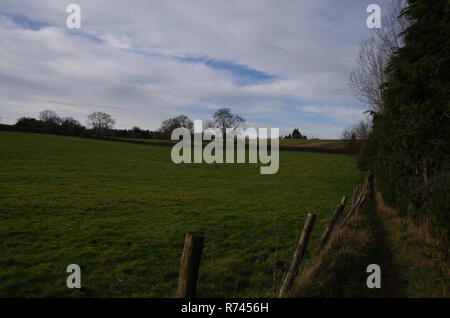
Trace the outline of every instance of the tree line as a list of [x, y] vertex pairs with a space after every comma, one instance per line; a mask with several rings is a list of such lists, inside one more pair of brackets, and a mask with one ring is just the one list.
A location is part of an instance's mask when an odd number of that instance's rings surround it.
[[94, 112], [87, 116], [86, 126], [82, 125], [79, 121], [71, 117], [60, 117], [54, 110], [44, 110], [39, 113], [39, 118], [25, 117], [19, 118], [15, 124], [14, 127], [20, 130], [35, 132], [42, 132], [65, 135], [71, 136], [90, 137], [121, 137], [144, 138], [159, 138], [159, 133], [142, 129], [138, 127], [134, 127], [131, 129], [113, 129], [116, 121], [111, 115], [103, 112]]
[[[194, 124], [192, 120], [187, 116], [183, 114], [163, 121], [160, 128], [155, 131], [145, 130], [135, 126], [130, 129], [113, 129], [117, 121], [110, 115], [103, 112], [94, 112], [87, 116], [86, 126], [82, 125], [79, 121], [71, 117], [60, 117], [54, 110], [44, 110], [39, 113], [39, 118], [25, 117], [19, 118], [14, 126], [18, 129], [35, 132], [43, 132], [73, 136], [88, 137], [94, 136], [101, 138], [111, 137], [128, 138], [163, 139], [170, 140], [172, 131], [177, 128], [185, 128], [193, 133]], [[212, 118], [203, 124], [203, 129], [212, 128], [220, 129], [225, 136], [226, 129], [235, 129], [243, 127], [245, 119], [239, 115], [231, 111], [231, 108], [223, 107], [213, 113]], [[295, 139], [306, 139], [307, 137], [301, 134], [298, 129], [294, 129], [292, 133], [285, 136], [284, 138]]]
[[[36, 132], [43, 132], [74, 136], [89, 137], [93, 136], [98, 137], [145, 138], [150, 139], [170, 139], [172, 131], [177, 128], [186, 128], [193, 133], [193, 121], [185, 115], [180, 115], [163, 121], [160, 128], [155, 131], [145, 130], [136, 126], [130, 129], [114, 129], [116, 121], [111, 115], [103, 112], [94, 112], [87, 116], [86, 126], [82, 125], [79, 121], [71, 117], [62, 117], [52, 110], [44, 110], [39, 113], [39, 118], [27, 117], [22, 117], [17, 120], [14, 127], [21, 130]], [[231, 112], [231, 108], [219, 108], [213, 115], [213, 119], [206, 121], [204, 128], [217, 128], [224, 132], [227, 128], [236, 129], [240, 127], [245, 123], [245, 119], [238, 115]]]
[[387, 203], [419, 224], [426, 224], [430, 233], [448, 243], [450, 238], [450, 151], [450, 110], [449, 89], [450, 85], [449, 72], [450, 67], [448, 37], [450, 31], [449, 10], [448, 0], [410, 0], [408, 1], [395, 1], [391, 16], [387, 16], [382, 29], [375, 32], [372, 38], [363, 43], [358, 60], [358, 69], [353, 72], [350, 81], [358, 97], [370, 106], [368, 113], [372, 119], [367, 121], [368, 128], [357, 124], [344, 132], [345, 138], [358, 138], [358, 133], [364, 141], [359, 160], [360, 167], [375, 174], [377, 185]]

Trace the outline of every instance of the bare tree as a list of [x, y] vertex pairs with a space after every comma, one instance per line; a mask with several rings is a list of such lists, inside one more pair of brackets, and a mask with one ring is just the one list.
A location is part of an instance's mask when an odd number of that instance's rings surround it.
[[382, 113], [384, 109], [384, 104], [382, 98], [382, 90], [383, 84], [387, 81], [385, 73], [386, 68], [390, 59], [399, 48], [403, 46], [403, 40], [402, 33], [410, 23], [402, 14], [402, 10], [407, 6], [407, 0], [392, 0], [389, 10], [389, 14], [384, 15], [382, 21], [381, 28], [373, 30], [373, 34], [370, 38], [363, 41], [361, 47], [357, 60], [357, 68], [351, 73], [350, 80], [350, 86], [358, 98], [364, 103], [370, 106], [370, 112], [378, 113]]
[[372, 128], [370, 121], [365, 120], [361, 120], [354, 126], [354, 130], [356, 135], [356, 138], [359, 140], [366, 140], [371, 132]]
[[181, 115], [176, 117], [163, 121], [161, 127], [159, 130], [163, 139], [170, 139], [172, 131], [177, 128], [185, 128], [192, 132], [193, 128], [193, 123], [191, 119], [185, 115]]
[[215, 127], [221, 130], [223, 135], [225, 136], [227, 128], [236, 129], [240, 127], [244, 122], [245, 124], [245, 119], [244, 119], [238, 115], [232, 113], [230, 108], [220, 108], [214, 113], [213, 118], [214, 127]]
[[353, 135], [351, 130], [350, 127], [345, 129], [344, 130], [341, 135], [341, 139], [345, 141], [349, 141], [350, 140], [355, 139], [357, 138]]
[[402, 32], [411, 24], [403, 13], [404, 9], [408, 6], [408, 0], [392, 0], [390, 4], [388, 9], [389, 13], [383, 16], [382, 28], [378, 29], [377, 28], [373, 29], [376, 36], [383, 45], [379, 48], [385, 51], [384, 54], [389, 57], [396, 53], [396, 51], [404, 45], [404, 40]]
[[62, 122], [63, 121], [55, 111], [51, 110], [44, 110], [39, 113], [39, 119], [47, 125], [45, 126], [59, 126]]
[[109, 130], [113, 128], [116, 122], [111, 116], [111, 115], [101, 112], [95, 112], [87, 116], [87, 125], [93, 129], [98, 136], [106, 136], [106, 135], [108, 131]]
[[364, 103], [370, 106], [371, 110], [378, 113], [383, 111], [382, 93], [381, 89], [382, 85], [385, 81], [384, 72], [387, 62], [386, 58], [379, 49], [379, 44], [373, 36], [372, 38], [363, 42], [357, 59], [357, 69], [352, 72], [350, 78], [350, 85], [357, 97]]
[[205, 130], [209, 128], [215, 128], [214, 120], [207, 120], [203, 122], [203, 129]]
[[371, 127], [371, 122], [367, 120], [362, 120], [357, 123], [345, 129], [342, 133], [341, 139], [349, 141], [350, 140], [366, 140], [371, 132], [372, 126]]

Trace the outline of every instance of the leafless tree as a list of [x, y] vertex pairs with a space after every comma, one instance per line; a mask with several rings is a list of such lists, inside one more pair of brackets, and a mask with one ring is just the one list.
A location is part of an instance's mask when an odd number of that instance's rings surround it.
[[192, 132], [193, 128], [193, 123], [191, 119], [185, 115], [181, 115], [176, 117], [163, 121], [159, 131], [163, 139], [170, 139], [171, 137], [172, 131], [177, 128], [185, 128]]
[[344, 130], [341, 137], [342, 139], [347, 141], [356, 140], [362, 140], [362, 141], [367, 139], [370, 133], [372, 128], [371, 126], [371, 122], [368, 120], [361, 120], [356, 124], [349, 127]]
[[116, 122], [109, 114], [101, 112], [95, 112], [87, 116], [87, 125], [93, 129], [98, 136], [106, 136], [106, 135], [108, 131], [109, 130], [113, 128]]
[[359, 99], [370, 107], [370, 112], [378, 113], [382, 113], [384, 109], [384, 104], [382, 98], [382, 90], [383, 84], [387, 81], [385, 71], [388, 64], [389, 60], [398, 49], [403, 46], [403, 40], [402, 33], [410, 23], [402, 14], [402, 10], [407, 6], [407, 0], [392, 0], [391, 4], [388, 10], [390, 12], [385, 14], [382, 19], [381, 28], [377, 29], [375, 28], [371, 37], [362, 41], [360, 51], [357, 60], [357, 68], [351, 73], [350, 80], [350, 86]]
[[39, 113], [39, 119], [43, 122], [48, 126], [57, 126], [61, 124], [63, 120], [62, 120], [56, 112], [52, 110], [44, 110]]
[[360, 140], [366, 140], [371, 132], [372, 127], [371, 126], [371, 122], [366, 120], [361, 120], [354, 126], [355, 134], [356, 134], [356, 138]]
[[346, 130], [345, 128], [341, 135], [341, 138], [343, 141], [347, 141], [352, 139], [356, 139], [356, 138], [353, 134], [352, 136], [352, 132], [350, 128], [346, 128]]
[[223, 135], [225, 136], [227, 128], [236, 129], [240, 127], [244, 122], [245, 124], [245, 119], [244, 119], [238, 115], [232, 113], [230, 108], [220, 108], [214, 113], [213, 117], [214, 127], [215, 127], [221, 130]]
[[203, 123], [203, 129], [205, 130], [209, 128], [215, 128], [214, 120], [205, 120]]

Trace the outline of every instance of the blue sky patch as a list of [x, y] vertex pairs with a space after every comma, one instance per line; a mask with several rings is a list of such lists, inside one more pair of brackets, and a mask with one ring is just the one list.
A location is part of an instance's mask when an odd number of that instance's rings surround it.
[[4, 13], [0, 13], [0, 16], [3, 16], [8, 18], [12, 20], [13, 22], [14, 23], [22, 28], [36, 31], [49, 26], [49, 24], [45, 23], [46, 22], [30, 19], [24, 16], [16, 15], [11, 15]]
[[201, 63], [212, 68], [228, 72], [233, 76], [237, 84], [237, 85], [244, 86], [270, 82], [275, 81], [278, 77], [278, 76], [271, 74], [266, 73], [249, 67], [245, 65], [237, 64], [230, 61], [220, 60], [213, 59], [204, 57], [184, 57], [179, 59], [184, 62]]
[[236, 85], [241, 86], [247, 86], [272, 82], [280, 78], [279, 76], [263, 72], [252, 68], [246, 65], [238, 64], [230, 61], [222, 60], [199, 56], [182, 56], [167, 54], [163, 54], [138, 50], [133, 50], [133, 52], [147, 56], [165, 58], [173, 59], [179, 61], [189, 63], [200, 63], [211, 68], [229, 73], [232, 77]]

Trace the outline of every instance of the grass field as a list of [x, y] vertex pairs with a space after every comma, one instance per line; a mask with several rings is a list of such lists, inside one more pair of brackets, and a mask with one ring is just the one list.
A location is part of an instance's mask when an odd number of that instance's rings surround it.
[[114, 139], [126, 141], [137, 141], [151, 143], [171, 143], [175, 144], [179, 141], [172, 140], [162, 139], [155, 139], [137, 138], [127, 138], [115, 137]]
[[[275, 296], [279, 287], [282, 275], [291, 257], [308, 212], [317, 213], [317, 219], [311, 240], [313, 244], [324, 228], [332, 210], [343, 195], [351, 196], [353, 188], [362, 178], [352, 156], [291, 152], [280, 152], [280, 171], [275, 175], [261, 175], [257, 165], [249, 164], [172, 164], [170, 157], [170, 147], [155, 147], [49, 135], [0, 131], [0, 297], [47, 297], [51, 296], [72, 297], [174, 297], [177, 284], [179, 265], [185, 233], [191, 230], [205, 234], [205, 249], [201, 267], [197, 295], [201, 297]], [[83, 288], [76, 290], [66, 288], [66, 266], [73, 263], [81, 265]]]

